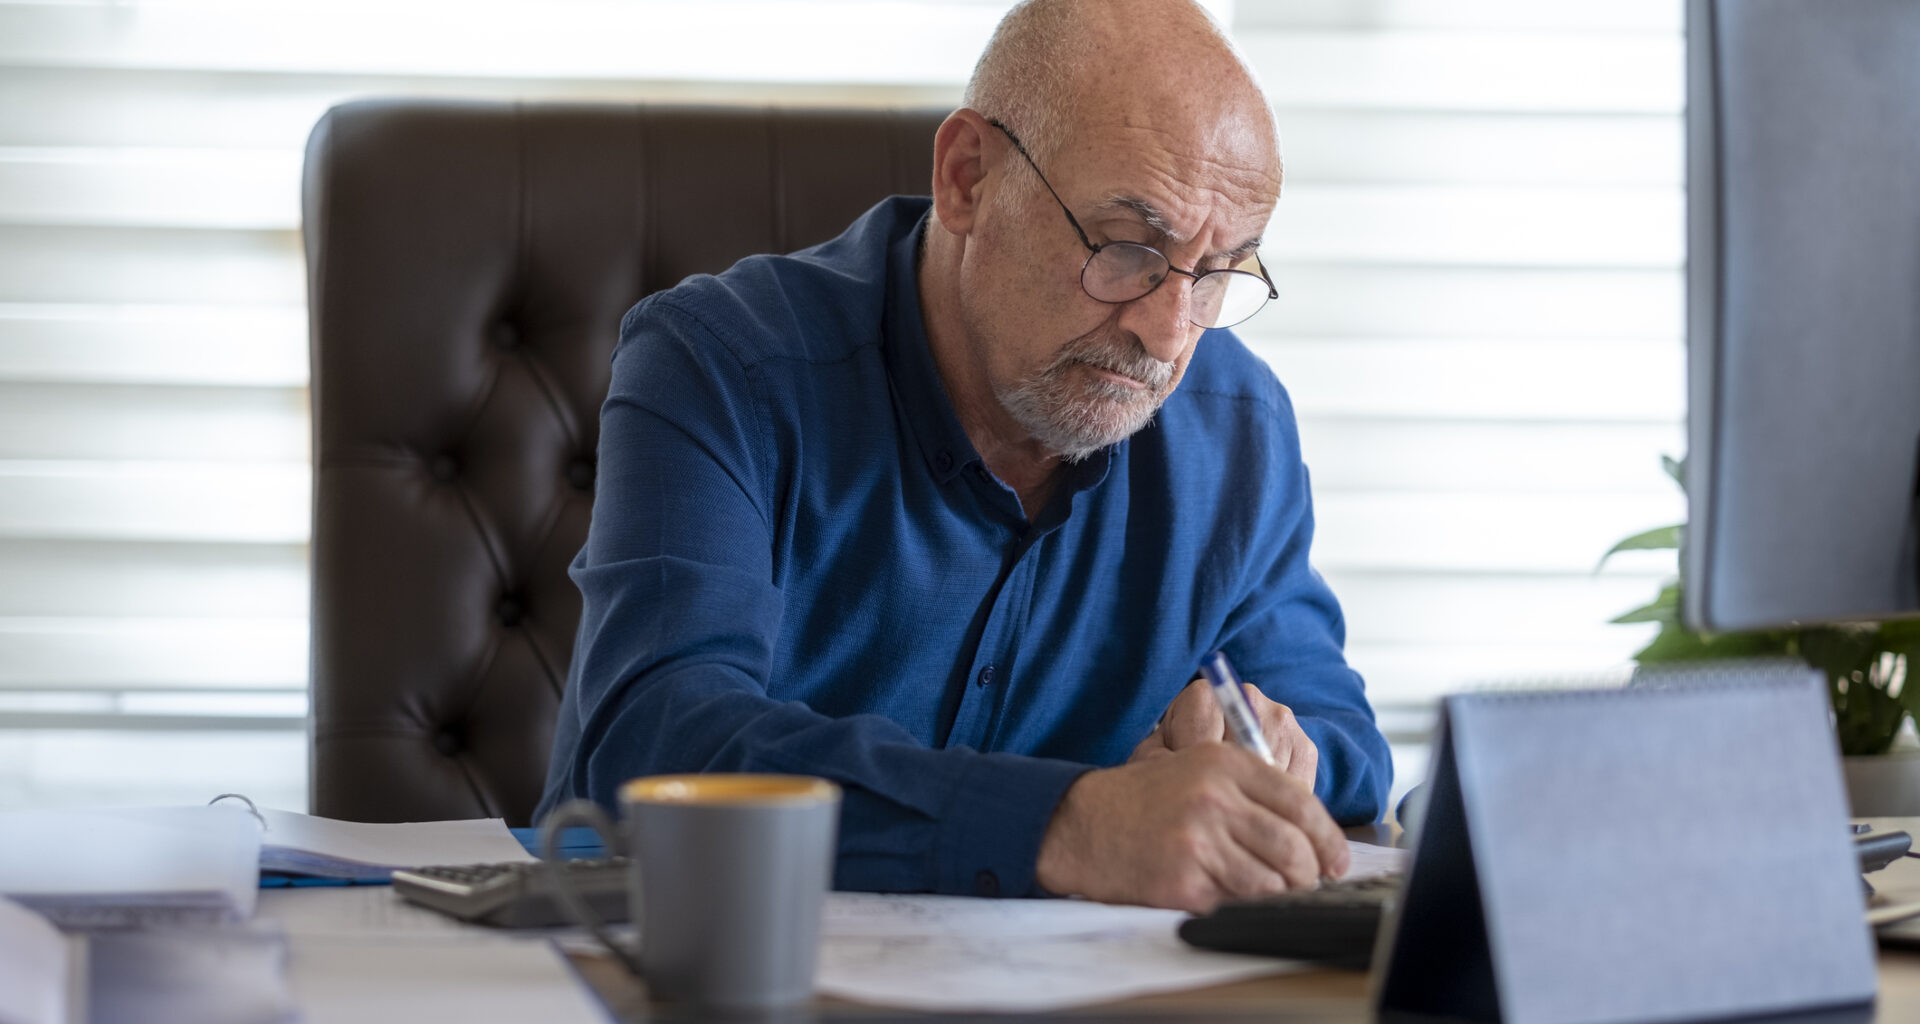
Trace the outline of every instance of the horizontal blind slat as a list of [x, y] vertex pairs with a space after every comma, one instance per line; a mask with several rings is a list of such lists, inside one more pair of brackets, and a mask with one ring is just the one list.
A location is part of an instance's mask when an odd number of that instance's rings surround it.
[[247, 5], [207, 2], [89, 6], [0, 4], [0, 64], [64, 67], [215, 70], [234, 72], [389, 74], [588, 79], [719, 79], [768, 82], [962, 83], [1007, 4], [823, 2], [803, 5], [766, 0], [695, 0], [492, 5], [477, 14], [466, 4], [416, 1], [373, 4]]
[[[304, 727], [284, 720], [258, 723], [254, 729], [236, 729], [231, 719], [198, 725], [180, 722], [176, 716], [156, 716], [141, 720], [85, 719], [57, 728], [33, 727], [41, 723], [0, 720], [0, 804], [7, 806], [125, 806], [196, 805], [241, 783], [258, 806], [300, 810], [307, 808], [306, 740]], [[237, 777], [235, 766], [246, 766]]]
[[1523, 267], [1539, 265], [1565, 267], [1678, 270], [1684, 256], [1683, 197], [1678, 188], [1583, 187], [1577, 188], [1309, 184], [1287, 190], [1268, 226], [1261, 251], [1263, 260], [1281, 263], [1357, 263]]
[[214, 306], [179, 304], [76, 304], [0, 302], [0, 381], [24, 381], [143, 384], [218, 385], [269, 388], [303, 388], [308, 380], [306, 313], [301, 306]]
[[1277, 106], [1368, 110], [1676, 114], [1684, 98], [1683, 48], [1676, 34], [1627, 35], [1539, 32], [1397, 31], [1299, 31], [1250, 28], [1236, 33], [1241, 48], [1256, 69], [1271, 101]]
[[0, 370], [0, 460], [184, 460], [188, 461], [305, 462], [309, 456], [309, 424], [305, 389], [127, 385], [89, 385], [9, 382]]
[[1323, 339], [1319, 337], [1255, 341], [1251, 348], [1266, 361], [1287, 388], [1301, 416], [1339, 416], [1390, 419], [1576, 420], [1609, 422], [1668, 423], [1679, 421], [1685, 413], [1684, 350], [1672, 343], [1635, 341], [1589, 342]]
[[1675, 0], [1458, 0], [1252, 0], [1242, 0], [1236, 9], [1235, 25], [1242, 33], [1251, 29], [1488, 29], [1505, 31], [1538, 29], [1675, 33], [1681, 29], [1681, 4]]
[[1265, 311], [1235, 330], [1242, 338], [1271, 339], [1301, 335], [1439, 338], [1566, 339], [1681, 339], [1685, 295], [1681, 275], [1673, 270], [1602, 270], [1587, 268], [1507, 268], [1270, 264], [1280, 296]]
[[1629, 642], [1645, 635], [1641, 628], [1610, 624], [1610, 620], [1651, 600], [1672, 568], [1670, 559], [1666, 572], [1635, 572], [1611, 568], [1604, 572], [1580, 571], [1558, 575], [1432, 574], [1327, 571], [1325, 575], [1345, 610], [1349, 643], [1379, 645], [1489, 643], [1525, 640]]
[[104, 147], [93, 148], [0, 146], [0, 223], [56, 225], [291, 230], [299, 225], [299, 188], [302, 153], [298, 150], [259, 150]]
[[1675, 118], [1663, 115], [1594, 115], [1577, 118], [1518, 114], [1463, 114], [1443, 112], [1339, 111], [1281, 108], [1276, 114], [1282, 137], [1288, 199], [1294, 187], [1315, 183], [1509, 185], [1679, 187], [1684, 179], [1683, 134]]
[[[1685, 520], [1685, 500], [1681, 494], [1482, 494], [1341, 492], [1316, 495], [1314, 563], [1331, 572], [1345, 569], [1573, 572], [1592, 571], [1615, 542], [1632, 533]], [[1637, 558], [1627, 562], [1628, 567], [1644, 564]]]
[[1673, 492], [1674, 484], [1661, 469], [1660, 456], [1686, 450], [1682, 423], [1573, 423], [1544, 419], [1531, 422], [1505, 422], [1407, 419], [1385, 422], [1364, 418], [1303, 417], [1300, 423], [1301, 446], [1317, 492], [1386, 491], [1428, 491], [1494, 493], [1547, 493]]
[[308, 630], [305, 618], [6, 618], [0, 618], [0, 689], [183, 689], [304, 690], [307, 681]]
[[14, 66], [0, 69], [7, 87], [0, 89], [0, 145], [113, 147], [190, 147], [301, 150], [314, 123], [331, 107], [350, 99], [372, 96], [403, 96], [431, 99], [758, 105], [816, 107], [953, 107], [961, 96], [959, 82], [930, 85], [713, 81], [604, 80], [221, 72]]
[[306, 619], [309, 607], [307, 549], [304, 544], [207, 543], [0, 538], [0, 564], [5, 566], [8, 585], [0, 588], [0, 617], [67, 618], [132, 617], [179, 617], [238, 618], [253, 616]]
[[109, 304], [305, 307], [305, 278], [300, 236], [294, 231], [204, 230], [0, 225], [0, 303]]
[[222, 463], [13, 460], [0, 463], [0, 537], [123, 540], [243, 542], [278, 544], [306, 542], [310, 527], [310, 483], [308, 466], [302, 463]]
[[[1543, 686], [1561, 682], [1584, 685], [1623, 681], [1630, 672], [1629, 654], [1651, 638], [1651, 627], [1640, 627], [1638, 636], [1624, 635], [1620, 641], [1590, 645], [1499, 643], [1473, 645], [1359, 645], [1348, 647], [1349, 662], [1367, 681], [1369, 698], [1390, 704], [1427, 705], [1443, 694], [1501, 686]], [[1623, 635], [1634, 632], [1622, 626]]]

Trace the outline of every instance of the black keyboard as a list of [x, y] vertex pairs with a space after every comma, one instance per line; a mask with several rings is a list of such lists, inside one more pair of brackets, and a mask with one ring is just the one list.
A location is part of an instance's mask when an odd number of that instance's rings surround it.
[[1209, 914], [1191, 918], [1180, 924], [1179, 936], [1194, 946], [1228, 952], [1245, 953], [1315, 961], [1330, 966], [1364, 968], [1369, 963], [1374, 942], [1387, 906], [1400, 892], [1402, 876], [1392, 875], [1329, 883], [1312, 890], [1295, 890], [1255, 899], [1225, 902]]
[[[546, 927], [574, 924], [552, 891], [551, 864], [531, 862], [426, 867], [394, 871], [391, 879], [395, 892], [409, 901], [470, 922], [509, 928]], [[563, 867], [575, 890], [604, 923], [625, 922], [629, 915], [627, 896], [628, 858], [613, 858], [568, 860]]]

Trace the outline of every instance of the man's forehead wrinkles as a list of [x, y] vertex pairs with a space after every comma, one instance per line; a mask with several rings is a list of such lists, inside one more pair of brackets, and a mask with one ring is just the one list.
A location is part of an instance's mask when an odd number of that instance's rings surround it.
[[1119, 210], [1129, 211], [1139, 216], [1147, 226], [1165, 237], [1177, 241], [1186, 240], [1175, 232], [1168, 217], [1154, 204], [1140, 197], [1123, 194], [1109, 194], [1095, 209], [1100, 212], [1109, 212]]
[[[1136, 196], [1117, 194], [1106, 197], [1095, 208], [1096, 215], [1107, 212], [1124, 211], [1134, 213], [1152, 230], [1173, 244], [1183, 244], [1189, 241], [1188, 237], [1173, 230], [1169, 219], [1151, 202]], [[1263, 236], [1257, 235], [1231, 248], [1210, 254], [1235, 260], [1242, 259], [1257, 250], [1263, 242]]]

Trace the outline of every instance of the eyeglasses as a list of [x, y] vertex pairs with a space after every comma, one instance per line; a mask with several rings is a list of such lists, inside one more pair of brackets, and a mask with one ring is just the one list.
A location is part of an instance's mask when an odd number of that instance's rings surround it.
[[1095, 246], [1014, 133], [1001, 121], [989, 119], [990, 124], [1004, 132], [1059, 205], [1089, 254], [1080, 276], [1085, 293], [1099, 301], [1112, 304], [1126, 303], [1150, 294], [1173, 273], [1192, 279], [1190, 322], [1204, 328], [1227, 328], [1247, 320], [1278, 294], [1262, 263], [1255, 256], [1253, 262], [1259, 273], [1225, 268], [1196, 272], [1175, 268], [1164, 254], [1151, 246], [1129, 242], [1109, 242]]

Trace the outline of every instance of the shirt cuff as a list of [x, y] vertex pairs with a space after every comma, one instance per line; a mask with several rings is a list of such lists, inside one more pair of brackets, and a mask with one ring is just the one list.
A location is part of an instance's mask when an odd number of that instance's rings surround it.
[[1044, 895], [1035, 878], [1037, 855], [1052, 815], [1069, 786], [1093, 767], [1073, 762], [996, 753], [980, 754], [959, 778], [949, 806], [942, 816], [936, 843], [936, 890], [943, 893], [1018, 897]]

